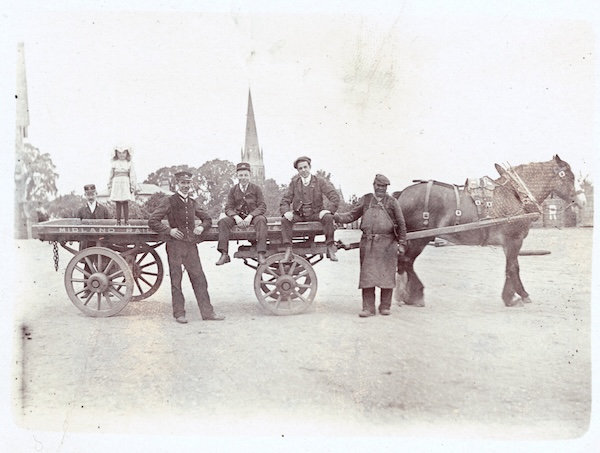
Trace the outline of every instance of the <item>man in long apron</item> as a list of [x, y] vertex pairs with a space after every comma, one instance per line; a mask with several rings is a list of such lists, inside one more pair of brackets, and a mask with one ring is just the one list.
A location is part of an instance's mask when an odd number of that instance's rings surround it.
[[370, 193], [363, 196], [352, 210], [346, 213], [338, 213], [334, 215], [334, 220], [339, 223], [349, 223], [361, 218], [361, 228], [363, 232], [360, 243], [360, 274], [359, 287], [362, 291], [362, 310], [359, 314], [360, 317], [370, 317], [376, 315], [375, 297], [375, 286], [380, 288], [380, 300], [379, 313], [385, 316], [390, 315], [392, 295], [395, 284], [395, 279], [398, 257], [404, 253], [406, 241], [406, 229], [404, 217], [396, 199], [387, 194], [387, 188], [390, 183], [389, 179], [383, 175], [377, 174], [373, 183], [374, 193]]

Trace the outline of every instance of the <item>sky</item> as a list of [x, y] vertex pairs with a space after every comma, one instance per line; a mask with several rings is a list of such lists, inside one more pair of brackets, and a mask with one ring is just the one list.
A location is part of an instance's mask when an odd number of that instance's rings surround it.
[[326, 170], [346, 197], [371, 191], [374, 174], [383, 173], [392, 181], [391, 190], [399, 190], [415, 179], [433, 179], [462, 185], [467, 177], [495, 175], [494, 163], [517, 164], [550, 160], [555, 153], [571, 164], [576, 174], [591, 175], [597, 162], [597, 134], [594, 124], [597, 106], [596, 78], [598, 70], [592, 1], [509, 2], [428, 1], [364, 2], [307, 1], [284, 7], [285, 2], [177, 2], [178, 9], [156, 2], [86, 2], [86, 9], [67, 2], [53, 11], [39, 2], [16, 2], [4, 17], [13, 48], [2, 52], [9, 61], [16, 61], [16, 42], [24, 42], [30, 116], [28, 143], [50, 154], [58, 172], [58, 193], [82, 192], [83, 185], [91, 182], [104, 189], [108, 180], [110, 152], [117, 143], [131, 145], [140, 182], [159, 167], [183, 164], [198, 166], [215, 157], [237, 163], [244, 145], [248, 90], [252, 93], [259, 143], [264, 152], [265, 176], [286, 184], [295, 173], [292, 162], [300, 155], [311, 156], [314, 170]]

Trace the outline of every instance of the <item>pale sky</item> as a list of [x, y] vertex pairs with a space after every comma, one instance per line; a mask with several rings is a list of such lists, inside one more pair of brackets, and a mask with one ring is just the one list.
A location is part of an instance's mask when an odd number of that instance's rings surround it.
[[13, 41], [9, 61], [16, 60], [16, 42], [24, 41], [30, 114], [29, 142], [51, 156], [57, 167], [59, 193], [82, 192], [82, 185], [93, 182], [103, 189], [107, 181], [111, 148], [118, 143], [131, 144], [140, 181], [159, 167], [182, 164], [197, 166], [219, 157], [237, 163], [244, 143], [248, 88], [252, 92], [259, 142], [264, 152], [266, 177], [286, 184], [295, 173], [291, 162], [304, 153], [313, 158], [313, 170], [330, 171], [334, 184], [343, 190], [345, 197], [370, 191], [374, 174], [383, 173], [392, 180], [391, 190], [402, 189], [414, 179], [431, 179], [460, 184], [469, 176], [495, 175], [494, 162], [515, 164], [549, 160], [556, 152], [573, 166], [575, 173], [591, 174], [598, 143], [594, 127], [597, 63], [592, 1], [497, 2], [411, 1], [400, 2], [295, 2], [296, 7], [282, 6], [283, 2], [243, 2], [217, 2], [217, 7], [198, 6], [208, 2], [179, 2], [179, 10], [168, 10], [156, 2], [97, 2], [93, 9], [16, 8], [9, 15]]

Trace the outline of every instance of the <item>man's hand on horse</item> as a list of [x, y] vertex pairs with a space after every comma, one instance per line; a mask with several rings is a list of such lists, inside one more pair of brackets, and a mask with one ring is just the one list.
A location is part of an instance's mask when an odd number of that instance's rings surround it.
[[201, 235], [203, 233], [204, 229], [204, 227], [200, 225], [200, 226], [195, 227], [193, 231], [195, 235]]

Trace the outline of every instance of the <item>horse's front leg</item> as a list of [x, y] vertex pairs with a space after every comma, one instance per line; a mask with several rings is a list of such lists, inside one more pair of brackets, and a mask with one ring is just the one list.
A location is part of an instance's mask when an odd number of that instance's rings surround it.
[[420, 254], [429, 241], [428, 239], [417, 241], [409, 241], [405, 254], [398, 259], [398, 272], [396, 276], [396, 301], [403, 302], [407, 305], [422, 307], [425, 306], [424, 297], [424, 286], [413, 269], [414, 261]]
[[[506, 258], [505, 282], [502, 294], [502, 299], [507, 307], [522, 306], [524, 301], [526, 304], [531, 302], [529, 295], [525, 290], [520, 277], [520, 269], [518, 259], [518, 254], [522, 245], [523, 239], [514, 239], [504, 246], [504, 250]], [[519, 298], [515, 298], [515, 293], [518, 294]]]

